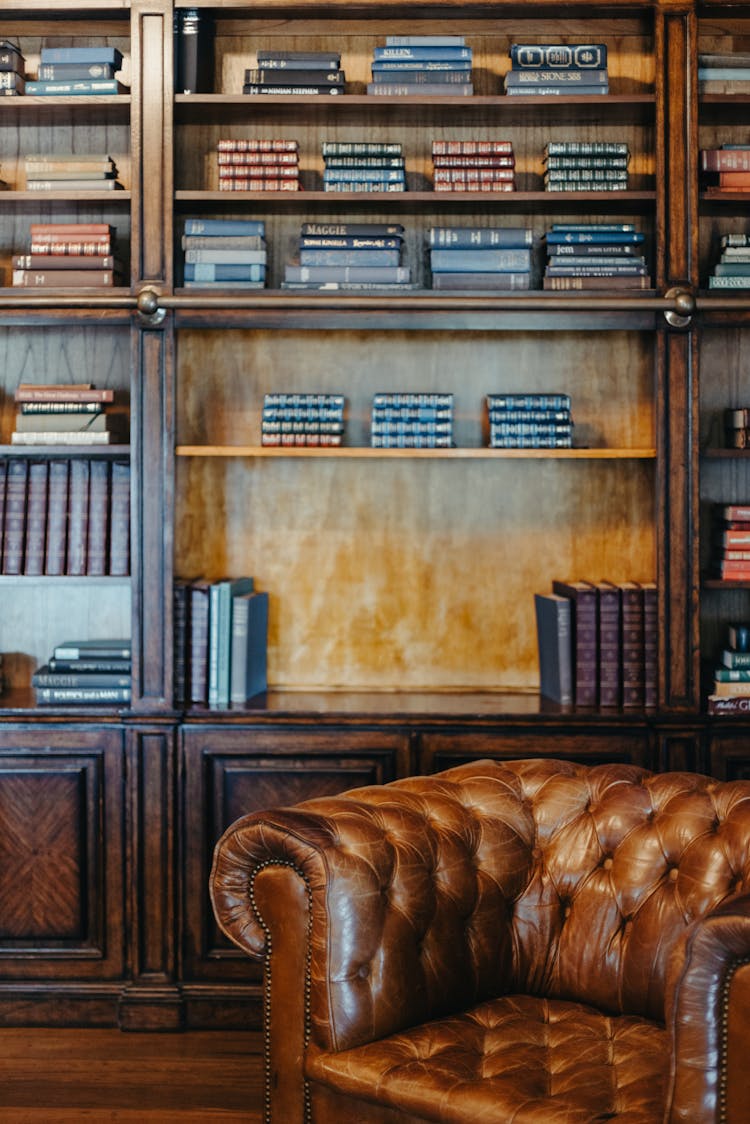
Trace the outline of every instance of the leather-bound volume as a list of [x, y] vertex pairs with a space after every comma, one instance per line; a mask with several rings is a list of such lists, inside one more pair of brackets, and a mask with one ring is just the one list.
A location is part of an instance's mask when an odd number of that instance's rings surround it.
[[656, 707], [658, 703], [658, 591], [655, 582], [645, 582], [641, 584], [643, 596], [644, 646], [644, 701], [646, 707]]
[[28, 470], [28, 460], [20, 458], [12, 458], [8, 460], [4, 521], [3, 573], [17, 575], [23, 572], [26, 517]]
[[109, 544], [110, 464], [104, 460], [92, 460], [90, 466], [88, 541], [86, 573], [91, 576], [104, 576], [107, 572]]
[[48, 575], [61, 575], [65, 573], [68, 510], [68, 498], [70, 467], [70, 462], [65, 459], [49, 461], [47, 528], [44, 572]]
[[46, 534], [47, 508], [47, 496], [49, 473], [48, 461], [33, 461], [29, 464], [28, 473], [27, 507], [26, 516], [26, 534], [24, 558], [24, 574], [38, 576], [44, 573]]
[[622, 668], [621, 651], [621, 601], [619, 588], [610, 581], [595, 582], [598, 598], [598, 659], [599, 705], [603, 707], [616, 707], [620, 705]]
[[188, 94], [212, 92], [213, 82], [213, 21], [207, 13], [198, 8], [186, 8], [175, 13], [176, 28], [175, 45], [175, 89], [177, 93]]
[[573, 647], [575, 658], [575, 677], [574, 698], [576, 706], [597, 706], [598, 658], [597, 616], [598, 598], [596, 587], [587, 581], [562, 581], [556, 580], [552, 582], [553, 592], [571, 599], [573, 612], [572, 617]]
[[110, 532], [109, 539], [109, 574], [115, 576], [124, 576], [130, 573], [130, 463], [125, 461], [114, 461], [111, 466]]
[[68, 539], [66, 574], [72, 576], [86, 575], [88, 532], [88, 514], [90, 471], [90, 461], [84, 458], [74, 458], [70, 463]]
[[638, 582], [630, 581], [619, 583], [622, 605], [622, 672], [623, 680], [622, 703], [623, 707], [643, 707], [645, 697], [644, 670], [644, 607], [643, 590]]

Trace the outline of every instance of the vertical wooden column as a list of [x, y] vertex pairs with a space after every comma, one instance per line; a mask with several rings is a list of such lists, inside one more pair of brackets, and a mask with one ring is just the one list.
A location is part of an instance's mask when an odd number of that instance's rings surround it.
[[[133, 687], [132, 710], [144, 712], [163, 712], [172, 708], [172, 509], [174, 472], [172, 396], [174, 347], [170, 321], [147, 308], [135, 317], [132, 334], [131, 459], [134, 480], [133, 565], [134, 622], [141, 635], [134, 637]], [[133, 0], [131, 35], [133, 118], [131, 124], [132, 157], [134, 170], [132, 226], [132, 283], [139, 293], [169, 291], [172, 283], [172, 208], [173, 186], [172, 157], [173, 54], [172, 0]]]
[[[658, 503], [660, 521], [658, 575], [660, 594], [660, 706], [679, 711], [692, 711], [698, 708], [700, 687], [698, 619], [699, 568], [697, 531], [698, 523], [698, 408], [694, 327], [688, 325], [665, 325], [658, 338], [659, 400], [657, 441], [659, 446]], [[657, 13], [657, 225], [664, 251], [656, 273], [665, 292], [676, 286], [694, 288], [697, 282], [697, 136], [695, 80], [696, 19], [693, 5], [685, 0], [661, 0]]]
[[127, 901], [129, 962], [128, 967], [129, 983], [122, 993], [119, 1006], [119, 1022], [123, 1029], [174, 1030], [182, 1025], [182, 999], [177, 981], [176, 928], [175, 783], [175, 731], [171, 725], [149, 724], [130, 729], [127, 734]]

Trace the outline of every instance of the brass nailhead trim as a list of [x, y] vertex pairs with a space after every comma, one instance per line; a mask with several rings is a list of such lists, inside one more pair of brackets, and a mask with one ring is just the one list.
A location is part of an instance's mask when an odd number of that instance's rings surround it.
[[729, 994], [734, 975], [739, 968], [750, 963], [750, 956], [734, 960], [730, 966], [723, 981], [721, 992], [721, 1007], [720, 1011], [721, 1023], [719, 1088], [719, 1116], [720, 1124], [730, 1124], [727, 1112], [727, 1084], [728, 1080], [727, 1067], [728, 1044]]
[[[256, 903], [254, 881], [258, 874], [270, 867], [287, 867], [295, 872], [305, 883], [308, 905], [307, 938], [304, 989], [304, 1032], [303, 1043], [306, 1049], [310, 1039], [311, 1010], [310, 987], [312, 910], [312, 890], [304, 873], [292, 861], [276, 860], [269, 860], [258, 865], [252, 872], [248, 881], [248, 897], [255, 917], [266, 938], [266, 952], [263, 975], [263, 1029], [264, 1051], [264, 1120], [269, 1124], [271, 1117], [271, 1100], [272, 1090], [270, 1048], [270, 1011], [272, 984], [271, 969], [272, 938], [269, 931], [261, 916]], [[309, 1085], [305, 1077], [304, 1084], [304, 1121], [309, 1124], [312, 1117]]]

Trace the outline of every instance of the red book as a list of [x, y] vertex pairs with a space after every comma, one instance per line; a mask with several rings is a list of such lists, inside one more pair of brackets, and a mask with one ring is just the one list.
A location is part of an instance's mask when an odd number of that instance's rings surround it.
[[750, 171], [721, 171], [719, 174], [719, 187], [734, 190], [743, 190], [750, 189]]
[[738, 504], [728, 504], [721, 506], [720, 511], [721, 517], [728, 522], [740, 521], [748, 523], [748, 529], [750, 529], [750, 505]]
[[598, 671], [599, 705], [605, 707], [620, 706], [620, 699], [622, 669], [621, 650], [621, 601], [619, 588], [612, 583], [605, 581], [595, 583], [598, 597]]
[[644, 699], [646, 707], [656, 707], [658, 703], [658, 593], [656, 584], [652, 582], [642, 582], [644, 622]]
[[638, 582], [623, 582], [618, 584], [621, 592], [622, 614], [622, 664], [623, 684], [622, 703], [623, 707], [644, 706], [645, 696], [644, 665], [644, 616], [643, 591]]
[[114, 228], [107, 223], [89, 222], [87, 223], [31, 223], [29, 228], [32, 241], [43, 235], [65, 236], [77, 240], [82, 237], [99, 236], [111, 237], [114, 233]]
[[700, 151], [701, 169], [705, 171], [750, 171], [750, 150], [724, 149], [705, 149]]
[[45, 270], [64, 269], [107, 270], [111, 271], [115, 268], [116, 260], [112, 254], [40, 254], [32, 252], [28, 254], [17, 254], [12, 256], [12, 269], [17, 270], [31, 270], [38, 269]]

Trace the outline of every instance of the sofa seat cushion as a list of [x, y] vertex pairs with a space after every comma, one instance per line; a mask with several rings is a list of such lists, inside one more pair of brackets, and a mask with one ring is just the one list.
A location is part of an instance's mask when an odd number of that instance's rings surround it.
[[660, 1124], [663, 1118], [670, 1049], [665, 1029], [658, 1024], [633, 1016], [607, 1016], [583, 1004], [521, 995], [504, 997], [481, 1004], [465, 1014], [433, 1021], [371, 1044], [338, 1053], [324, 1052], [308, 1055], [306, 1078], [347, 1095], [399, 1110], [430, 1121], [481, 1124], [588, 1124], [616, 1120], [633, 1124]]

